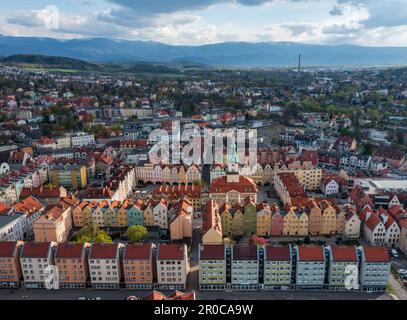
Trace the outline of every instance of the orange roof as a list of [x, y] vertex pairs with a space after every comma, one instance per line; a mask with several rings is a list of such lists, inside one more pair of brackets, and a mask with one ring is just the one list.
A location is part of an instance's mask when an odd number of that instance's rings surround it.
[[325, 252], [323, 246], [298, 246], [298, 260], [301, 261], [325, 261]]
[[235, 190], [241, 193], [257, 193], [257, 189], [256, 185], [251, 178], [246, 177], [242, 176], [239, 176], [239, 181], [235, 183], [233, 182], [227, 182], [227, 176], [222, 176], [214, 179], [209, 189], [209, 193], [225, 193], [230, 191]]
[[24, 243], [21, 255], [22, 258], [47, 258], [50, 253], [51, 242], [27, 242], [25, 243]]
[[158, 248], [157, 260], [183, 260], [184, 258], [184, 245], [172, 244], [160, 244]]
[[387, 248], [382, 247], [378, 247], [364, 246], [363, 249], [365, 258], [367, 262], [390, 262], [390, 258], [389, 253]]
[[332, 246], [331, 249], [332, 255], [332, 259], [333, 261], [344, 262], [356, 262], [358, 261], [355, 247], [353, 246]]
[[118, 243], [93, 243], [90, 250], [89, 255], [89, 259], [116, 259], [118, 251]]
[[147, 260], [151, 258], [152, 252], [152, 245], [148, 243], [144, 243], [142, 244], [128, 244], [126, 245], [124, 250], [123, 259], [140, 260]]
[[85, 244], [83, 243], [74, 243], [67, 242], [63, 243], [59, 243], [56, 249], [55, 256], [55, 258], [65, 258], [72, 259], [79, 258], [83, 257], [83, 256], [85, 252]]

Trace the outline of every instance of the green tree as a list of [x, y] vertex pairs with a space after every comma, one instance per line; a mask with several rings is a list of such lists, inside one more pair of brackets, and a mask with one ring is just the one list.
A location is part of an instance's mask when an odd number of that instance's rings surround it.
[[111, 243], [113, 242], [109, 234], [105, 231], [100, 231], [94, 239], [94, 242], [97, 243]]
[[148, 234], [146, 227], [139, 225], [133, 225], [127, 228], [127, 235], [130, 241], [133, 242], [140, 242], [145, 239], [147, 238]]

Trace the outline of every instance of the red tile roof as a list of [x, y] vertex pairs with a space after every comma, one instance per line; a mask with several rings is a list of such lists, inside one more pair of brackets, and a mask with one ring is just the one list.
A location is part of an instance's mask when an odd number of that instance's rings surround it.
[[206, 245], [202, 245], [201, 247], [200, 256], [200, 260], [224, 260], [225, 258], [225, 246], [222, 244], [208, 244]]
[[49, 253], [50, 253], [51, 242], [26, 242], [23, 247], [21, 254], [22, 259], [23, 258], [47, 258]]
[[331, 249], [332, 255], [332, 259], [333, 261], [344, 262], [356, 262], [358, 261], [356, 252], [356, 248], [353, 246], [332, 246]]
[[325, 252], [323, 246], [298, 246], [298, 261], [324, 261], [325, 259]]
[[289, 261], [291, 260], [291, 256], [290, 247], [288, 246], [275, 246], [269, 245], [265, 247], [265, 259], [268, 261]]
[[64, 243], [59, 243], [56, 249], [55, 256], [55, 258], [82, 258], [85, 251], [85, 244], [81, 243], [71, 243], [68, 242]]
[[390, 262], [390, 258], [389, 253], [387, 248], [381, 247], [376, 247], [364, 246], [363, 249], [365, 257], [366, 262]]
[[258, 250], [256, 245], [233, 245], [233, 250], [232, 259], [235, 260], [257, 260]]
[[147, 260], [151, 258], [152, 249], [152, 245], [147, 243], [143, 244], [127, 244], [124, 250], [124, 252], [123, 259], [138, 260]]
[[118, 250], [118, 243], [93, 243], [90, 250], [89, 255], [89, 259], [115, 259], [117, 258]]
[[214, 179], [209, 189], [209, 193], [225, 193], [230, 191], [235, 190], [241, 193], [257, 193], [257, 189], [256, 185], [251, 178], [246, 177], [242, 176], [239, 176], [239, 182], [232, 183], [227, 181], [227, 176], [222, 176]]
[[183, 260], [184, 258], [184, 245], [172, 244], [160, 244], [158, 248], [158, 251], [157, 260]]
[[3, 241], [1, 242], [0, 243], [0, 257], [14, 257], [17, 251], [16, 252], [17, 241]]

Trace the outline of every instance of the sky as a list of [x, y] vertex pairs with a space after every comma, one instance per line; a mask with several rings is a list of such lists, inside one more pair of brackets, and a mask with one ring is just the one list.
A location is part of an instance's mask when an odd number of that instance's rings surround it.
[[150, 40], [176, 45], [197, 45], [233, 41], [264, 42], [297, 42], [319, 44], [352, 44], [374, 46], [407, 46], [407, 0], [65, 0], [61, 1], [29, 0], [0, 1], [0, 35], [49, 37], [61, 39], [103, 37], [133, 40]]

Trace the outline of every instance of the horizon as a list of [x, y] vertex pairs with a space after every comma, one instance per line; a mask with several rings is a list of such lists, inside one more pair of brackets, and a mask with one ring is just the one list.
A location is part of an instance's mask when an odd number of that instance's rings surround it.
[[134, 40], [120, 38], [116, 38], [100, 36], [94, 37], [74, 38], [70, 38], [62, 39], [49, 36], [40, 36], [12, 35], [8, 35], [0, 34], [0, 37], [25, 38], [30, 38], [47, 39], [59, 41], [63, 42], [79, 40], [95, 40], [99, 39], [115, 41], [138, 42], [149, 42], [161, 44], [169, 46], [178, 47], [195, 47], [216, 45], [223, 44], [233, 43], [252, 44], [289, 44], [309, 46], [318, 46], [335, 47], [346, 46], [380, 48], [407, 48], [407, 44], [403, 46], [399, 44], [397, 45], [389, 45], [385, 46], [356, 44], [341, 43], [337, 44], [325, 44], [304, 42], [286, 41], [228, 41], [208, 43], [198, 44], [182, 44], [178, 45], [154, 40], [142, 39], [132, 39]]

